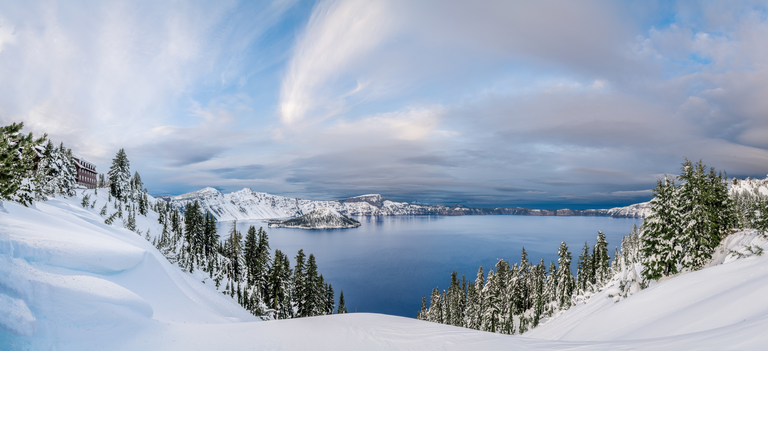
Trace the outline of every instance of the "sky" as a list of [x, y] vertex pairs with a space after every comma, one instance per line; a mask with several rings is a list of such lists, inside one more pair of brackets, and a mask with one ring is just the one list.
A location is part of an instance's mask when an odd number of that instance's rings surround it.
[[501, 206], [586, 209], [625, 205], [649, 200], [658, 177], [679, 173], [685, 157], [725, 171], [730, 177], [765, 177], [768, 171], [768, 10], [764, 2], [710, 1], [454, 1], [450, 0], [328, 1], [28, 1], [0, 0], [0, 124], [24, 121], [24, 132], [47, 136], [107, 171], [116, 152], [122, 147], [151, 194], [180, 194], [211, 186], [228, 193], [242, 188], [305, 199], [336, 199], [374, 192], [399, 201], [484, 207]]

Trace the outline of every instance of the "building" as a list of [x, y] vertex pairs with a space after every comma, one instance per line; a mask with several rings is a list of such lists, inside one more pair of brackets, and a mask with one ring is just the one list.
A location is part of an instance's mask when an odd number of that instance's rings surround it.
[[77, 183], [82, 186], [84, 186], [89, 189], [95, 189], [97, 185], [97, 180], [98, 174], [96, 170], [96, 166], [80, 157], [72, 155], [77, 171]]

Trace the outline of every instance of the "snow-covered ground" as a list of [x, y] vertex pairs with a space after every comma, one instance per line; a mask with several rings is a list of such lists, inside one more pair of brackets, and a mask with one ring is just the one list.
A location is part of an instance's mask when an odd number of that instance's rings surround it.
[[730, 237], [709, 268], [663, 281], [616, 303], [609, 288], [522, 337], [493, 334], [387, 315], [360, 313], [277, 321], [262, 321], [240, 308], [230, 297], [221, 294], [203, 275], [185, 273], [172, 264], [145, 239], [145, 232], [159, 233], [156, 214], [135, 218], [141, 235], [123, 228], [119, 222], [107, 226], [99, 212], [107, 196], [102, 190], [93, 209], [84, 209], [80, 203], [82, 191], [74, 198], [55, 198], [28, 208], [6, 201], [0, 211], [0, 350], [519, 350], [768, 350], [768, 253], [758, 257], [759, 247], [768, 251], [768, 241], [753, 232], [738, 233]]

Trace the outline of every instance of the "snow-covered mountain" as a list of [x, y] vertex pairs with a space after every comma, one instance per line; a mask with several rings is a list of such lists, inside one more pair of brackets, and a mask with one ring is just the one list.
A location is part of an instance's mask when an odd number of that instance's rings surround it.
[[305, 229], [327, 229], [350, 228], [355, 228], [361, 226], [360, 222], [349, 217], [342, 215], [332, 208], [318, 208], [299, 217], [286, 220], [269, 220], [268, 227], [279, 227]]
[[483, 215], [496, 214], [519, 215], [640, 217], [644, 217], [649, 209], [648, 203], [637, 204], [627, 207], [608, 209], [576, 210], [565, 209], [554, 210], [531, 209], [522, 207], [502, 208], [470, 208], [462, 206], [424, 205], [393, 201], [376, 194], [363, 195], [339, 200], [317, 201], [291, 198], [253, 191], [248, 188], [225, 194], [209, 187], [201, 190], [171, 197], [167, 196], [157, 197], [171, 202], [180, 209], [196, 200], [200, 203], [203, 213], [208, 211], [220, 221], [259, 219], [294, 218], [318, 208], [329, 208], [347, 216], [436, 215]]

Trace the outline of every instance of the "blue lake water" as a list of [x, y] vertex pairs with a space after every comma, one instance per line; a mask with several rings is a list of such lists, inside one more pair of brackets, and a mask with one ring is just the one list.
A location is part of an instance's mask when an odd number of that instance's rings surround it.
[[[633, 224], [641, 224], [641, 219], [589, 217], [485, 215], [481, 216], [418, 216], [354, 217], [363, 224], [355, 229], [314, 230], [270, 228], [260, 221], [239, 221], [236, 228], [244, 234], [250, 226], [263, 227], [268, 235], [271, 250], [279, 249], [291, 257], [292, 265], [299, 249], [303, 249], [306, 255], [314, 254], [325, 281], [332, 284], [338, 302], [339, 291], [344, 291], [345, 303], [350, 312], [375, 312], [415, 318], [420, 308], [422, 295], [428, 297], [435, 286], [446, 290], [453, 270], [473, 281], [481, 264], [486, 274], [500, 257], [512, 263], [520, 261], [521, 250], [524, 246], [530, 261], [537, 262], [543, 257], [548, 268], [550, 261], [556, 261], [560, 242], [565, 241], [572, 255], [573, 271], [585, 241], [593, 248], [599, 229], [607, 236], [611, 258], [622, 237], [631, 231]], [[219, 234], [224, 238], [231, 229], [232, 222], [219, 222]]]

